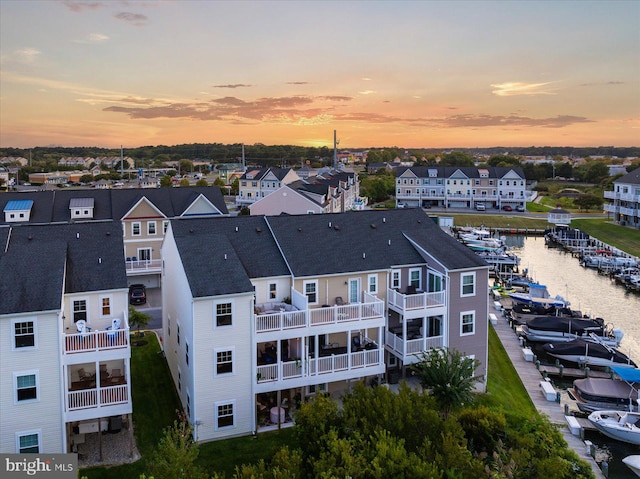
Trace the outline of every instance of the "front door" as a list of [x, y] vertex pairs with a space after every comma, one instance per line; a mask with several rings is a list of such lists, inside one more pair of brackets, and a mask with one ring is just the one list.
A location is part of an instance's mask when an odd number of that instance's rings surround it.
[[349, 279], [349, 303], [360, 303], [360, 293], [361, 289], [360, 282], [360, 278]]

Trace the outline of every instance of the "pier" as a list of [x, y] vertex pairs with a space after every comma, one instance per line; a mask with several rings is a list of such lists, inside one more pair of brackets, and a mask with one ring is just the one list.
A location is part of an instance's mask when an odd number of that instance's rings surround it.
[[[560, 426], [559, 430], [563, 435], [569, 446], [575, 451], [578, 456], [590, 464], [597, 478], [601, 479], [605, 478], [594, 458], [588, 453], [585, 442], [578, 436], [572, 434], [568, 421], [586, 430], [584, 422], [589, 420], [573, 416], [565, 417], [565, 405], [561, 403], [560, 393], [556, 393], [556, 400], [549, 400], [548, 392], [554, 388], [543, 388], [542, 384], [545, 380], [541, 372], [530, 358], [525, 357], [522, 344], [507, 320], [502, 314], [496, 314], [497, 318], [493, 327], [496, 332], [521, 380], [532, 402], [538, 411], [549, 419], [551, 423]], [[543, 368], [549, 369], [548, 365]]]

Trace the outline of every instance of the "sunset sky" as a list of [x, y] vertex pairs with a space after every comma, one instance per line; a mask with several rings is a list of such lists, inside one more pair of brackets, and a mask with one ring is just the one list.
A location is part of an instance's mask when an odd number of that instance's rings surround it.
[[640, 1], [310, 1], [109, 1], [0, 0], [0, 147], [71, 146], [128, 147], [193, 143], [293, 144], [307, 146], [331, 146], [335, 129], [342, 148], [397, 146], [409, 148], [516, 146], [640, 146]]

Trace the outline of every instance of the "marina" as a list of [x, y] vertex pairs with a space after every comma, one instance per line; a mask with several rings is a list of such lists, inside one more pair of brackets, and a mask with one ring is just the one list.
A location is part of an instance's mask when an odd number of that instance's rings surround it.
[[[570, 446], [577, 452], [589, 450], [588, 458], [594, 457], [598, 464], [605, 462], [609, 479], [619, 479], [637, 477], [622, 461], [626, 456], [634, 454], [635, 446], [611, 439], [597, 431], [584, 413], [579, 410], [576, 403], [567, 392], [575, 378], [600, 378], [605, 381], [614, 377], [611, 369], [577, 365], [569, 366], [549, 358], [539, 357], [516, 333], [520, 325], [501, 314], [494, 327], [508, 352], [538, 410], [547, 415], [552, 422], [564, 426], [565, 436]], [[552, 295], [561, 294], [581, 316], [592, 318], [603, 318], [610, 329], [614, 328], [624, 332], [619, 349], [631, 359], [640, 359], [640, 297], [617, 285], [615, 281], [593, 269], [582, 266], [573, 253], [563, 248], [548, 247], [545, 238], [537, 236], [506, 236], [505, 243], [520, 260], [519, 269], [527, 272], [531, 280], [544, 284]], [[509, 309], [512, 304], [510, 298], [501, 297], [498, 303]]]

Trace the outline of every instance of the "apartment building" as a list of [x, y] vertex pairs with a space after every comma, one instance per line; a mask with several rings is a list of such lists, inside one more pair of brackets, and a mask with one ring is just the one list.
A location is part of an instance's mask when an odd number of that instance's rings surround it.
[[305, 180], [298, 180], [282, 186], [274, 192], [258, 200], [249, 206], [252, 215], [277, 215], [282, 213], [291, 214], [315, 214], [341, 212], [362, 208], [366, 203], [366, 199], [359, 196], [360, 187], [357, 174], [353, 172], [329, 171], [310, 177]]
[[240, 177], [239, 184], [239, 192], [236, 198], [236, 204], [240, 206], [249, 205], [279, 189], [283, 185], [285, 185], [300, 179], [293, 169], [287, 168], [268, 167], [266, 168], [250, 168]]
[[0, 272], [0, 363], [3, 371], [0, 377], [0, 450], [6, 453], [62, 453], [76, 451], [87, 433], [109, 430], [114, 432], [131, 423], [132, 404], [131, 393], [127, 285], [120, 223], [109, 221], [89, 224], [43, 225], [17, 225], [0, 227]]
[[124, 259], [127, 275], [132, 283], [142, 283], [149, 287], [160, 287], [161, 265], [160, 249], [169, 220], [178, 217], [185, 218], [228, 215], [227, 209], [220, 189], [216, 187], [186, 187], [150, 189], [138, 188], [116, 189], [69, 189], [48, 191], [14, 192], [0, 195], [0, 209], [4, 214], [0, 219], [0, 225], [96, 222], [115, 220], [121, 222], [121, 235], [123, 239]]
[[604, 206], [604, 210], [613, 214], [614, 220], [621, 225], [632, 226], [636, 228], [640, 228], [640, 167], [614, 181], [614, 191], [604, 191], [604, 198], [609, 201]]
[[492, 167], [479, 168], [473, 167], [401, 167], [396, 169], [396, 203], [411, 207], [427, 207], [431, 206], [451, 208], [475, 208], [479, 203], [488, 208], [500, 209], [507, 205], [515, 209], [519, 206], [526, 207], [526, 181], [522, 168]]
[[355, 382], [379, 380], [406, 372], [406, 366], [417, 361], [417, 354], [434, 347], [451, 347], [480, 360], [479, 376], [487, 372], [488, 264], [440, 229], [421, 209], [406, 210], [368, 211], [318, 215], [249, 216], [171, 221], [163, 245], [163, 334], [166, 358], [177, 390], [198, 441], [208, 441], [273, 429], [291, 423], [291, 410], [312, 395], [322, 392], [338, 397]]

